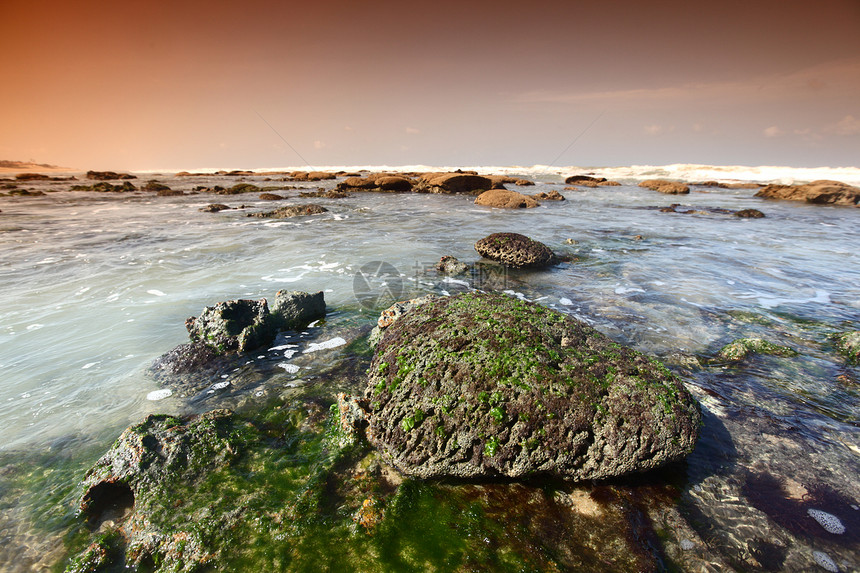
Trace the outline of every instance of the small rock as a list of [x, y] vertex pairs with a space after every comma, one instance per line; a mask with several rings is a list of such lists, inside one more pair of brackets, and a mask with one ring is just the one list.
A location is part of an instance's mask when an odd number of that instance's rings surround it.
[[523, 235], [515, 233], [495, 233], [476, 242], [474, 248], [483, 257], [500, 262], [507, 266], [516, 268], [533, 267], [542, 267], [558, 263], [558, 259], [546, 245]]
[[503, 189], [491, 189], [483, 193], [476, 198], [474, 204], [496, 208], [516, 209], [523, 208], [533, 208], [539, 206], [538, 202], [530, 197], [514, 191]]
[[532, 196], [537, 200], [563, 201], [566, 200], [564, 196], [560, 194], [557, 190], [553, 189], [549, 193], [545, 192], [541, 192]]
[[775, 344], [759, 338], [743, 338], [734, 341], [721, 349], [718, 354], [719, 359], [735, 362], [742, 360], [752, 353], [765, 354], [773, 355], [783, 357], [790, 357], [797, 356], [798, 352], [788, 347]]
[[740, 210], [735, 213], [735, 217], [746, 218], [763, 218], [766, 216], [762, 212], [756, 209], [743, 209], [745, 210]]
[[437, 264], [436, 269], [439, 273], [451, 276], [463, 275], [468, 272], [469, 268], [467, 264], [461, 262], [456, 258], [452, 256], [443, 256]]
[[267, 193], [261, 193], [258, 197], [262, 200], [271, 201], [276, 201], [285, 199], [285, 197], [277, 194], [271, 193], [265, 192]]
[[223, 204], [210, 204], [205, 207], [198, 209], [203, 212], [215, 213], [224, 210], [228, 210], [232, 208], [228, 206]]

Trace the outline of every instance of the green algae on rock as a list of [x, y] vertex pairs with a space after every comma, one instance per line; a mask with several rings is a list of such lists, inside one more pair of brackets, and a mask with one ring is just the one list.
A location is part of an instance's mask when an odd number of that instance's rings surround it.
[[775, 344], [760, 338], [742, 338], [736, 340], [725, 346], [718, 352], [718, 358], [724, 360], [735, 362], [742, 360], [752, 353], [765, 354], [783, 357], [790, 357], [795, 356], [799, 353], [789, 347]]
[[513, 478], [546, 475], [575, 480], [600, 479], [648, 470], [685, 457], [693, 450], [701, 421], [700, 408], [679, 379], [654, 360], [615, 343], [592, 328], [570, 317], [540, 306], [502, 295], [468, 293], [425, 303], [410, 310], [385, 330], [371, 365], [365, 397], [370, 404], [368, 438], [385, 459], [407, 475], [424, 478], [448, 476], [466, 478], [501, 476]]
[[854, 364], [860, 364], [860, 331], [852, 331], [839, 334], [834, 336], [838, 352], [846, 357], [849, 363]]

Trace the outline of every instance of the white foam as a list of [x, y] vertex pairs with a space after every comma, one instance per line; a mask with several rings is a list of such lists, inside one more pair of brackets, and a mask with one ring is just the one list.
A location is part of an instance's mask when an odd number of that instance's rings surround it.
[[151, 289], [146, 291], [148, 295], [149, 294], [160, 297], [167, 295], [165, 293], [159, 290], [155, 289]]
[[166, 398], [172, 395], [172, 390], [168, 389], [160, 389], [162, 390], [157, 390], [149, 392], [146, 396], [147, 400], [154, 401], [158, 401]]
[[284, 344], [286, 345], [282, 345], [269, 348], [268, 351], [278, 351], [290, 348], [295, 348], [298, 346], [294, 344]]
[[335, 348], [341, 346], [346, 345], [346, 340], [341, 337], [336, 337], [326, 341], [319, 343], [310, 343], [308, 347], [304, 351], [304, 353], [309, 353], [321, 350], [325, 350]]
[[450, 284], [453, 284], [460, 285], [468, 287], [469, 283], [466, 281], [449, 277], [445, 277], [442, 282]]
[[815, 290], [815, 297], [805, 298], [784, 298], [776, 297], [767, 293], [755, 292], [748, 294], [738, 294], [736, 298], [747, 299], [755, 299], [762, 308], [771, 309], [786, 304], [799, 304], [812, 303], [827, 304], [831, 303], [830, 293], [822, 290]]
[[293, 364], [285, 363], [279, 363], [278, 366], [284, 369], [287, 373], [294, 374], [298, 372], [299, 372], [300, 368], [299, 366]]
[[647, 291], [637, 287], [625, 287], [619, 286], [615, 288], [614, 292], [619, 295], [623, 294], [637, 292], [641, 292], [643, 293]]
[[27, 325], [26, 330], [31, 331], [40, 329], [44, 327], [44, 325], [42, 324], [37, 324], [39, 323], [35, 324]]
[[574, 304], [573, 303], [570, 299], [563, 297], [559, 299], [559, 303], [564, 306], [571, 306]]
[[222, 381], [224, 382], [219, 382], [215, 384], [213, 384], [211, 388], [214, 390], [219, 390], [224, 388], [230, 385], [230, 381]]
[[95, 361], [97, 362], [92, 362], [88, 363], [81, 367], [85, 370], [88, 369], [89, 369], [96, 365], [100, 363], [100, 361]]
[[283, 354], [286, 359], [289, 359], [293, 357], [298, 351], [299, 350], [293, 349], [286, 349]]

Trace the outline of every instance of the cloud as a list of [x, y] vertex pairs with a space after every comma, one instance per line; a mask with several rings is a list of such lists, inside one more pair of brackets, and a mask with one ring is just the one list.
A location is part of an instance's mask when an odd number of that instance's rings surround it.
[[313, 145], [315, 149], [322, 149], [328, 146], [326, 143], [320, 140], [315, 140]]
[[417, 135], [415, 134], [420, 134], [421, 132], [419, 129], [411, 127], [406, 127], [404, 131], [408, 134]]
[[652, 124], [643, 126], [643, 130], [645, 134], [653, 136], [662, 135], [660, 134], [674, 132], [675, 128], [674, 126], [665, 126], [658, 124]]
[[772, 138], [779, 137], [785, 134], [785, 132], [777, 126], [771, 126], [763, 130], [763, 135], [768, 138]]
[[847, 115], [828, 130], [838, 135], [849, 136], [860, 135], [860, 119], [856, 119], [853, 115]]

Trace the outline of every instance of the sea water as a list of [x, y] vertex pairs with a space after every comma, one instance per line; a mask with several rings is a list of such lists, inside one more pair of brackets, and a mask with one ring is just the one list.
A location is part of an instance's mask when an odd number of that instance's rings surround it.
[[[278, 290], [324, 291], [329, 318], [251, 355], [248, 368], [258, 370], [252, 385], [226, 374], [200, 393], [198, 409], [219, 407], [219, 397], [292, 386], [345, 353], [349, 342], [372, 325], [381, 310], [394, 300], [430, 293], [444, 295], [479, 286], [469, 279], [440, 277], [431, 269], [443, 254], [471, 263], [480, 260], [472, 244], [492, 232], [520, 232], [543, 242], [570, 261], [547, 270], [510, 272], [491, 267], [494, 289], [566, 312], [591, 324], [615, 340], [662, 359], [681, 373], [705, 409], [707, 423], [700, 446], [689, 460], [691, 485], [685, 500], [720, 531], [708, 542], [730, 554], [752, 539], [775, 535], [773, 522], [759, 519], [767, 500], [765, 474], [855, 494], [860, 483], [860, 384], [857, 369], [846, 365], [832, 348], [832, 334], [860, 328], [860, 235], [857, 209], [757, 199], [751, 189], [696, 188], [687, 196], [666, 196], [631, 184], [563, 192], [563, 171], [556, 168], [506, 169], [538, 180], [526, 193], [560, 189], [568, 201], [543, 203], [536, 209], [509, 211], [477, 207], [470, 196], [356, 193], [345, 199], [299, 199], [297, 189], [276, 190], [292, 203], [318, 202], [330, 211], [320, 215], [281, 220], [250, 218], [246, 214], [277, 206], [254, 195], [156, 197], [151, 194], [117, 195], [67, 191], [68, 183], [32, 183], [26, 187], [48, 191], [44, 197], [0, 198], [0, 419], [3, 451], [12, 452], [79, 443], [107, 445], [124, 428], [152, 412], [187, 413], [191, 397], [165, 387], [146, 370], [156, 357], [187, 340], [184, 319], [221, 300], [272, 298]], [[708, 363], [724, 343], [752, 335], [797, 349], [801, 357], [791, 361], [759, 356], [743, 366]], [[668, 214], [657, 209], [673, 202], [696, 208], [760, 209], [765, 219], [742, 219], [724, 214]], [[240, 179], [220, 176], [190, 179], [145, 174], [187, 192], [196, 184], [229, 186]], [[857, 567], [850, 551], [825, 544], [826, 555]], [[241, 208], [206, 214], [200, 207], [220, 201]], [[261, 186], [292, 187], [249, 175], [243, 179]], [[720, 171], [723, 180], [752, 179], [749, 173]], [[653, 170], [628, 168], [627, 177], [650, 178]], [[298, 184], [312, 189], [335, 186], [336, 181]], [[811, 508], [838, 515], [838, 507]]]

